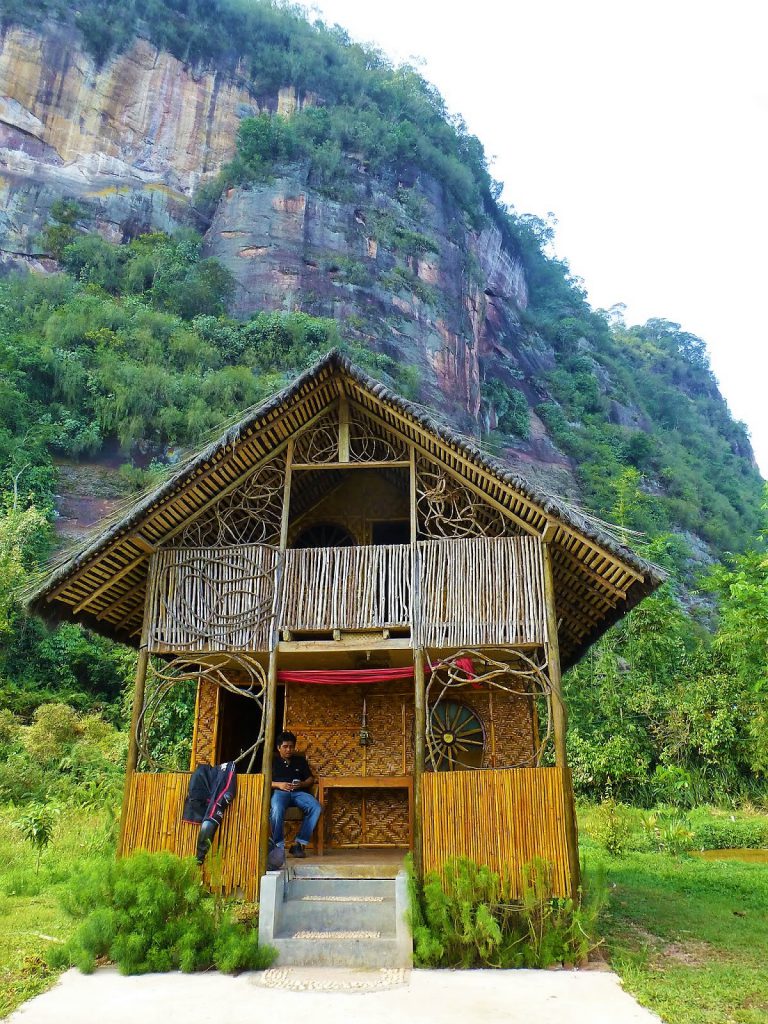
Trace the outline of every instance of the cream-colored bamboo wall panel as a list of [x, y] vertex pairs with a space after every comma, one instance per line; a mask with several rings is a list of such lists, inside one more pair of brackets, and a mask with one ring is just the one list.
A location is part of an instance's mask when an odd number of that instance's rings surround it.
[[[135, 773], [131, 776], [123, 850], [125, 856], [142, 849], [151, 852], [167, 850], [180, 856], [194, 856], [200, 827], [182, 821], [183, 807], [189, 784], [190, 772], [157, 774]], [[258, 869], [260, 820], [262, 801], [263, 777], [259, 774], [238, 776], [237, 794], [227, 810], [205, 862], [205, 880], [218, 891], [225, 893], [241, 893], [247, 900], [258, 900]]]
[[149, 626], [149, 650], [153, 652], [212, 652], [232, 650], [259, 651], [269, 650], [276, 610], [276, 577], [280, 554], [276, 548], [258, 543], [215, 548], [163, 548], [153, 555], [151, 564], [148, 618]]
[[430, 648], [527, 644], [542, 644], [547, 640], [541, 543], [536, 537], [500, 537], [418, 542], [418, 559], [420, 615], [419, 635], [421, 645]]
[[514, 894], [519, 898], [522, 890], [522, 867], [536, 857], [542, 857], [552, 864], [554, 894], [561, 896], [570, 895], [569, 866], [563, 800], [563, 779], [560, 767], [477, 770], [424, 774], [422, 783], [423, 849], [424, 866], [426, 871], [440, 871], [449, 858], [466, 857], [509, 876]]

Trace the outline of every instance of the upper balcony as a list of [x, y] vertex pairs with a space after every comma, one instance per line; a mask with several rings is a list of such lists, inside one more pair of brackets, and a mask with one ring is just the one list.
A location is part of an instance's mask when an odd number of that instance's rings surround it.
[[537, 646], [547, 642], [541, 541], [527, 536], [423, 541], [412, 544], [290, 549], [282, 556], [278, 548], [258, 543], [215, 548], [166, 548], [153, 555], [147, 610], [148, 648], [155, 653], [267, 652], [281, 639], [298, 645], [310, 641], [329, 641], [329, 647], [343, 635], [379, 633], [383, 640], [440, 649], [467, 646]]

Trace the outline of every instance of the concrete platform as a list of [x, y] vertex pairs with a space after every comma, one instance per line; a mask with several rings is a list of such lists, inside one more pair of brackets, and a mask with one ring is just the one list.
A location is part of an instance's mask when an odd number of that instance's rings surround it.
[[289, 878], [307, 878], [394, 879], [403, 868], [407, 851], [400, 849], [382, 849], [360, 848], [356, 849], [331, 850], [322, 857], [309, 853], [305, 859], [286, 858], [286, 868]]
[[380, 972], [290, 968], [229, 977], [212, 972], [194, 975], [169, 974], [123, 977], [113, 968], [102, 968], [89, 977], [71, 969], [52, 990], [30, 1001], [8, 1019], [13, 1024], [171, 1024], [188, 1020], [198, 1024], [251, 1024], [255, 1021], [310, 1021], [314, 1024], [337, 1024], [341, 1020], [365, 1020], [366, 1024], [390, 1024], [397, 1020], [417, 1024], [479, 1024], [486, 1021], [520, 1024], [655, 1024], [661, 1020], [621, 990], [618, 978], [610, 972], [580, 971], [402, 971]]

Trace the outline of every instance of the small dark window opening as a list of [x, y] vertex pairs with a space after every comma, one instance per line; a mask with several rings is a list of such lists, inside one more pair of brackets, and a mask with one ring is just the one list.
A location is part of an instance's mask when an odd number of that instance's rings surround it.
[[299, 533], [293, 545], [294, 548], [309, 548], [354, 546], [356, 542], [353, 536], [345, 527], [335, 523], [317, 523], [307, 527]]
[[410, 543], [410, 521], [405, 520], [398, 520], [372, 522], [372, 545], [397, 545]]

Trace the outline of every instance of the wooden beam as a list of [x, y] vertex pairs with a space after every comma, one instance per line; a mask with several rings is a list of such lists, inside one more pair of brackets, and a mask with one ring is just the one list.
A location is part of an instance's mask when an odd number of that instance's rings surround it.
[[372, 461], [346, 462], [293, 463], [293, 469], [302, 471], [315, 470], [354, 470], [377, 469], [389, 469], [396, 468], [407, 469], [410, 465], [409, 461], [397, 460], [370, 460]]
[[[109, 589], [117, 582], [149, 557], [147, 553], [142, 553], [109, 578], [76, 605], [73, 609], [72, 614], [76, 615]], [[50, 595], [46, 600], [51, 600]]]
[[343, 389], [339, 399], [339, 431], [338, 450], [339, 462], [345, 464], [350, 462], [350, 421], [349, 404]]
[[132, 778], [135, 773], [138, 759], [138, 732], [141, 713], [143, 709], [145, 689], [149, 655], [147, 649], [148, 627], [147, 604], [145, 610], [142, 631], [142, 640], [137, 662], [135, 678], [131, 720], [129, 728], [129, 740], [126, 767], [126, 772], [120, 822], [117, 852], [118, 857], [122, 855], [125, 839], [125, 833]]
[[423, 874], [423, 823], [422, 800], [423, 777], [425, 764], [426, 714], [425, 664], [424, 648], [418, 647], [415, 652], [414, 665], [414, 759], [413, 782], [413, 858], [415, 875], [420, 879]]
[[562, 769], [563, 791], [563, 803], [568, 851], [571, 897], [576, 898], [579, 885], [579, 870], [578, 839], [572, 781], [567, 759], [566, 735], [567, 731], [567, 713], [563, 699], [558, 638], [558, 627], [556, 613], [554, 583], [550, 545], [542, 544], [547, 629], [547, 671], [551, 688], [556, 764]]

